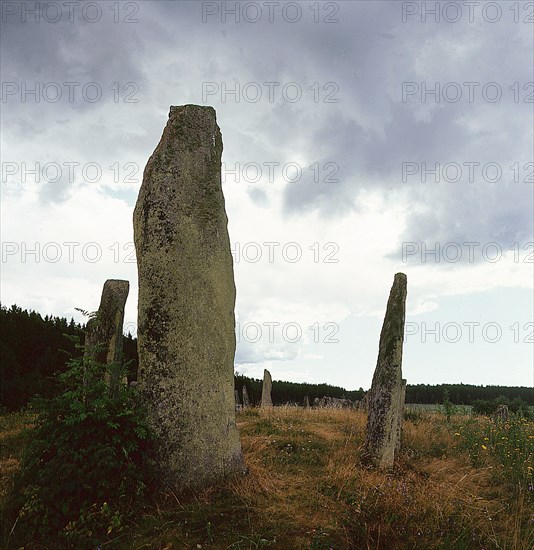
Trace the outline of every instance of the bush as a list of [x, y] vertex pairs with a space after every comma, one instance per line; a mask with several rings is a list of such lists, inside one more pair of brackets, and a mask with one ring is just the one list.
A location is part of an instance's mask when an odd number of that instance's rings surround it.
[[508, 399], [503, 396], [501, 396], [492, 400], [476, 400], [472, 402], [473, 412], [488, 416], [492, 415], [500, 405], [507, 405], [509, 411], [527, 419], [533, 419], [534, 415], [532, 414], [530, 406], [525, 401], [518, 397], [511, 400]]
[[143, 502], [152, 479], [151, 438], [135, 389], [122, 385], [112, 392], [105, 381], [107, 366], [82, 358], [69, 361], [67, 372], [58, 375], [62, 390], [57, 397], [50, 399], [36, 399], [31, 404], [38, 414], [36, 425], [28, 435], [30, 442], [23, 455], [10, 505], [15, 525], [13, 536], [18, 544], [46, 542], [47, 546], [56, 540], [56, 548], [94, 548], [122, 530], [131, 513]]
[[447, 422], [450, 422], [451, 418], [452, 415], [456, 413], [456, 408], [450, 400], [449, 396], [449, 392], [446, 388], [444, 391], [443, 402], [443, 411], [446, 416], [447, 420]]

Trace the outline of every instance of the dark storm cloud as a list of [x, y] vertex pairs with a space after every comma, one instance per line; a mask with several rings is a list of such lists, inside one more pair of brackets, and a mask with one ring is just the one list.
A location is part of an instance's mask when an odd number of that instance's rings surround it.
[[[145, 79], [136, 58], [143, 53], [143, 46], [139, 34], [139, 23], [127, 25], [115, 23], [107, 3], [100, 3], [103, 15], [99, 21], [91, 23], [79, 14], [79, 10], [73, 12], [73, 21], [69, 20], [68, 11], [63, 8], [61, 20], [55, 23], [49, 22], [43, 16], [28, 16], [26, 21], [22, 22], [18, 14], [11, 16], [5, 15], [2, 24], [2, 81], [25, 82], [28, 87], [35, 82], [48, 83], [78, 82], [82, 85], [88, 82], [95, 82], [103, 86], [108, 83], [133, 81], [139, 84]], [[73, 94], [72, 107], [88, 107], [88, 102], [84, 102], [80, 94]], [[44, 7], [44, 2], [23, 2], [28, 8], [36, 6]], [[56, 104], [52, 102], [46, 102], [46, 108]], [[33, 104], [28, 100], [25, 104]], [[68, 93], [63, 97], [67, 99]]]
[[[2, 25], [2, 80], [34, 82], [97, 81], [108, 96], [97, 104], [84, 101], [33, 104], [11, 101], [3, 105], [3, 126], [15, 141], [46, 134], [62, 120], [61, 139], [78, 139], [85, 153], [106, 161], [113, 155], [129, 153], [144, 162], [156, 144], [170, 103], [200, 102], [202, 82], [298, 82], [306, 92], [312, 84], [332, 82], [338, 85], [337, 104], [315, 103], [308, 98], [294, 104], [286, 102], [233, 103], [214, 96], [207, 101], [216, 107], [225, 138], [225, 157], [254, 162], [303, 160], [323, 166], [335, 162], [337, 182], [315, 181], [309, 169], [298, 182], [287, 184], [283, 197], [284, 213], [296, 217], [315, 210], [327, 217], [339, 217], [360, 208], [362, 193], [378, 190], [391, 206], [402, 200], [408, 206], [406, 230], [399, 240], [495, 240], [506, 245], [510, 239], [528, 240], [532, 232], [532, 192], [527, 183], [522, 186], [505, 179], [493, 185], [479, 179], [472, 183], [422, 182], [418, 174], [402, 182], [402, 163], [496, 162], [506, 170], [514, 161], [523, 164], [532, 160], [532, 139], [523, 128], [531, 118], [531, 105], [510, 102], [507, 86], [532, 80], [532, 47], [528, 48], [528, 28], [510, 22], [462, 24], [402, 22], [400, 2], [339, 2], [339, 24], [315, 24], [308, 4], [302, 2], [303, 18], [292, 25], [278, 16], [273, 24], [265, 17], [257, 23], [222, 21], [220, 16], [210, 16], [202, 23], [202, 2], [139, 2], [138, 24], [116, 24], [109, 15], [96, 24], [81, 20], [54, 24], [10, 23]], [[402, 82], [499, 81], [508, 95], [502, 102], [422, 103], [418, 95], [402, 102]], [[137, 84], [139, 104], [135, 106], [113, 103], [112, 82]], [[258, 188], [248, 191], [253, 201], [264, 207], [267, 195]], [[77, 113], [94, 113], [89, 126], [81, 127], [77, 120]], [[50, 201], [54, 193], [51, 188], [40, 195]]]

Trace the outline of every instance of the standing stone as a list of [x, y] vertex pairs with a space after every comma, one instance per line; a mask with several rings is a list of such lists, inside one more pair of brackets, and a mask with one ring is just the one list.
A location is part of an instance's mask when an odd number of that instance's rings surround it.
[[138, 314], [139, 386], [148, 414], [149, 423], [155, 435], [158, 467], [164, 480], [173, 488], [206, 486], [234, 473], [244, 471], [243, 455], [236, 424], [234, 390], [235, 325], [234, 309], [236, 292], [221, 177], [222, 138], [213, 107], [187, 105], [170, 108], [169, 118], [160, 141], [146, 166], [134, 214], [134, 237], [137, 256], [139, 287]]
[[234, 390], [235, 408], [236, 412], [237, 412], [242, 410], [242, 406], [240, 402], [239, 393], [237, 389]]
[[395, 453], [399, 436], [399, 419], [402, 388], [402, 356], [405, 320], [405, 306], [407, 291], [407, 282], [406, 275], [402, 273], [396, 273], [391, 290], [380, 338], [378, 359], [369, 395], [368, 408], [367, 435], [365, 453], [365, 458], [370, 462], [381, 469], [390, 469], [393, 465]]
[[262, 392], [262, 396], [261, 407], [271, 407], [273, 406], [271, 394], [272, 390], [272, 379], [270, 374], [268, 370], [264, 368], [264, 374]]
[[243, 385], [242, 390], [243, 408], [247, 408], [250, 407], [250, 401], [247, 390], [246, 385]]
[[310, 407], [309, 395], [308, 397], [307, 394], [304, 398], [304, 404], [303, 402], [304, 408], [309, 409]]
[[405, 409], [406, 391], [407, 380], [402, 378], [401, 383], [401, 387], [399, 395], [399, 407], [398, 416], [397, 433], [396, 452], [399, 452], [401, 447], [401, 442], [402, 428], [404, 416]]
[[504, 422], [508, 421], [509, 417], [509, 410], [507, 405], [506, 404], [502, 404], [497, 407], [497, 408], [493, 415], [493, 420], [496, 421], [500, 421]]
[[84, 356], [87, 360], [91, 358], [99, 363], [111, 365], [111, 374], [106, 371], [106, 380], [111, 387], [116, 387], [119, 382], [119, 375], [122, 364], [123, 350], [123, 328], [125, 304], [129, 293], [129, 282], [125, 280], [109, 279], [104, 284], [99, 307], [95, 317], [89, 320], [86, 327], [85, 346]]

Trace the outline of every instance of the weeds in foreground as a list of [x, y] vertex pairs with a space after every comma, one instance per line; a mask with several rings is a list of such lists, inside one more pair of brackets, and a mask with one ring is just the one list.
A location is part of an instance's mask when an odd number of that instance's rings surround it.
[[[528, 489], [510, 491], [512, 472], [521, 471], [529, 452], [533, 423], [524, 421], [495, 426], [486, 418], [452, 415], [450, 424], [442, 413], [419, 413], [415, 422], [405, 418], [402, 451], [394, 471], [386, 474], [362, 467], [359, 459], [364, 441], [366, 417], [362, 411], [330, 410], [306, 410], [293, 407], [276, 407], [267, 411], [251, 409], [238, 414], [238, 424], [249, 475], [191, 495], [166, 491], [132, 521], [121, 524], [108, 547], [116, 549], [198, 548], [209, 549], [260, 549], [264, 548], [311, 549], [399, 549], [418, 548], [442, 550], [482, 549], [530, 550], [534, 545], [534, 533]], [[476, 461], [475, 442], [482, 457]], [[517, 458], [507, 457], [513, 449]]]
[[488, 418], [482, 417], [471, 417], [456, 426], [455, 436], [458, 440], [458, 447], [468, 453], [472, 466], [479, 467], [495, 462], [497, 467], [495, 476], [497, 480], [519, 494], [524, 491], [529, 501], [534, 502], [534, 424], [520, 415], [511, 414], [509, 420], [500, 420], [492, 421]]
[[35, 426], [20, 436], [26, 439], [27, 444], [20, 458], [20, 469], [13, 481], [13, 489], [2, 512], [3, 520], [2, 530], [5, 543], [20, 546], [31, 544], [35, 547], [77, 548], [95, 548], [123, 530], [133, 511], [142, 504], [150, 478], [149, 433], [140, 404], [133, 389], [122, 385], [113, 392], [105, 381], [106, 367], [93, 360], [71, 359], [68, 370], [58, 377], [63, 390], [55, 398], [34, 400]]

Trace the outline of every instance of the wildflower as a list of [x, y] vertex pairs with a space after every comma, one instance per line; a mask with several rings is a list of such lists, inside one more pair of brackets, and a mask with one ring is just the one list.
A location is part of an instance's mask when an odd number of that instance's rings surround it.
[[486, 445], [481, 445], [482, 449], [487, 450], [487, 449]]

